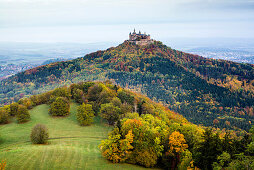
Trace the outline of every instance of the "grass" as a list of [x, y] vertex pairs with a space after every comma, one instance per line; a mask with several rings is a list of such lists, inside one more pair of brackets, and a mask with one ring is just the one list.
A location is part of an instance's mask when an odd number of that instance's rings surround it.
[[[80, 169], [148, 169], [143, 167], [127, 164], [113, 164], [102, 157], [98, 147], [101, 140], [106, 138], [108, 133], [113, 128], [106, 125], [96, 116], [95, 121], [92, 126], [83, 127], [79, 126], [75, 117], [77, 106], [74, 102], [71, 106], [71, 112], [70, 116], [63, 118], [52, 117], [48, 115], [49, 106], [43, 105], [38, 106], [30, 110], [31, 119], [32, 120], [24, 124], [18, 124], [15, 122], [5, 125], [0, 126], [1, 143], [0, 146], [0, 160], [6, 160], [7, 164], [6, 169], [22, 169], [26, 170], [33, 169], [71, 169], [75, 170]], [[45, 124], [49, 130], [49, 137], [51, 138], [48, 145], [33, 145], [30, 141], [30, 135], [32, 127], [38, 123]]]

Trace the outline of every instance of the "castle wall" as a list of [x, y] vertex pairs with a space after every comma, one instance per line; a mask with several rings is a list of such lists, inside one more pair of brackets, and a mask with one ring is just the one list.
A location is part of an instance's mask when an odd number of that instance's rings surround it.
[[150, 35], [142, 34], [141, 33], [137, 34], [135, 32], [131, 34], [129, 34], [129, 40], [130, 42], [134, 42], [138, 45], [147, 45], [153, 43], [154, 41], [150, 39]]
[[144, 39], [143, 40], [137, 41], [135, 41], [136, 45], [146, 45], [151, 44], [155, 41], [151, 40], [148, 40]]

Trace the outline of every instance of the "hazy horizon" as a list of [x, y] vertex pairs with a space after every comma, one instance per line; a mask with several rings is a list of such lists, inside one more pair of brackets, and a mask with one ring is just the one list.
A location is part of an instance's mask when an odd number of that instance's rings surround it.
[[75, 0], [71, 1], [65, 0], [0, 0], [0, 42], [66, 42], [91, 43], [108, 41], [113, 42], [121, 42], [128, 38], [128, 33], [134, 29], [151, 34], [152, 38], [160, 40], [164, 39], [177, 38], [254, 38], [254, 0], [156, 0]]

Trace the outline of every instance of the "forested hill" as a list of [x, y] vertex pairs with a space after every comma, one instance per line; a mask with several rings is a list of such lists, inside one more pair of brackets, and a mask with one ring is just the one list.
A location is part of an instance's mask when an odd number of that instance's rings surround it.
[[209, 59], [175, 50], [162, 44], [161, 42], [156, 41], [155, 43], [147, 46], [140, 46], [125, 42], [116, 47], [110, 48], [104, 51], [98, 51], [74, 60], [54, 63], [42, 66], [20, 73], [1, 82], [0, 93], [0, 98], [2, 104], [18, 99], [23, 96], [42, 92], [56, 87], [87, 80], [100, 80], [111, 79], [116, 83], [143, 93], [155, 100], [163, 102], [171, 109], [181, 114], [193, 123], [231, 129], [239, 128], [248, 130], [254, 120], [254, 66], [250, 64], [242, 64], [229, 61]]

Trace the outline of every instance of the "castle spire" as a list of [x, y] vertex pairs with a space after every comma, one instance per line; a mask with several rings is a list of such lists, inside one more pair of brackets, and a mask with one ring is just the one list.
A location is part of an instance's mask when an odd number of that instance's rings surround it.
[[148, 36], [146, 32], [145, 31], [143, 35], [139, 29], [139, 33], [136, 33], [135, 27], [133, 33], [130, 33], [129, 38], [129, 40], [128, 41], [132, 43], [135, 43], [137, 45], [146, 45], [151, 44], [155, 41], [152, 39], [151, 40], [149, 33]]

